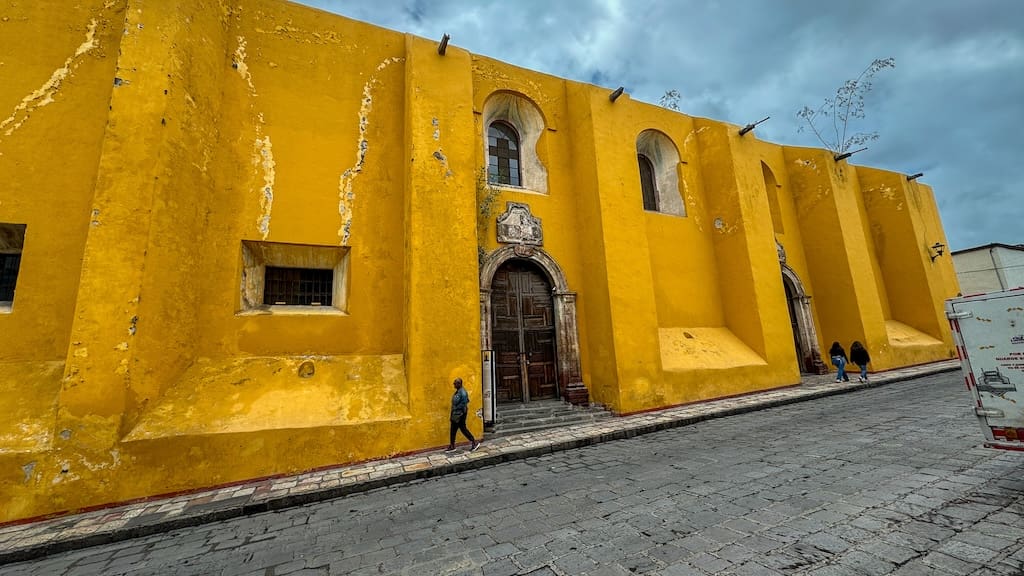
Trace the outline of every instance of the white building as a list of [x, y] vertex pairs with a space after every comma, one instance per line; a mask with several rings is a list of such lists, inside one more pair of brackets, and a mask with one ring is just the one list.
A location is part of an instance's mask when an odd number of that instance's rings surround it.
[[994, 243], [951, 252], [960, 287], [961, 293], [965, 295], [996, 291], [1019, 287], [1024, 287], [1024, 244], [1012, 245]]

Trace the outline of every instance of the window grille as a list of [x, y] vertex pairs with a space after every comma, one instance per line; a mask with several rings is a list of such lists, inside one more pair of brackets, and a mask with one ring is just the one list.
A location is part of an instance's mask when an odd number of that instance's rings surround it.
[[20, 264], [21, 255], [17, 253], [5, 253], [0, 255], [0, 302], [12, 302], [14, 297], [15, 288]]
[[517, 186], [521, 186], [519, 139], [518, 135], [513, 127], [503, 122], [493, 122], [488, 129], [488, 176], [489, 182]]
[[271, 305], [332, 306], [334, 271], [330, 269], [314, 269], [273, 267], [267, 266], [265, 270], [264, 285], [264, 304]]

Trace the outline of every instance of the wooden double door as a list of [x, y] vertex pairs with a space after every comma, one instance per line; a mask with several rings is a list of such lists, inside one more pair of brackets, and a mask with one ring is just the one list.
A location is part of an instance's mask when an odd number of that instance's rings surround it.
[[498, 269], [492, 282], [492, 340], [496, 365], [496, 401], [503, 403], [555, 398], [558, 392], [554, 303], [551, 285], [542, 271], [530, 261], [510, 260]]

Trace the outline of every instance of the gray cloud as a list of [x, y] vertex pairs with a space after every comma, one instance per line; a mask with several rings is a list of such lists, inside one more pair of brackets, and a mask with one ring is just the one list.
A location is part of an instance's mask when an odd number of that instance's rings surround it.
[[379, 0], [371, 3], [334, 0], [299, 0], [305, 4], [392, 29], [431, 38], [452, 34], [452, 44], [526, 68], [612, 88], [623, 84], [635, 99], [654, 102], [669, 88], [681, 92], [680, 109], [686, 113], [740, 124], [771, 116], [757, 131], [760, 138], [784, 144], [817, 146], [813, 134], [797, 132], [796, 111], [804, 105], [816, 106], [845, 80], [854, 77], [875, 58], [895, 57], [896, 68], [880, 72], [867, 99], [866, 120], [853, 128], [881, 135], [855, 162], [908, 173], [925, 171], [922, 181], [933, 186], [951, 248], [958, 249], [991, 242], [1024, 243], [1024, 166], [1019, 133], [1024, 122], [1024, 4], [1015, 0], [873, 0], [824, 3], [814, 0], [767, 2], [760, 0], [521, 0], [515, 3], [472, 0]]

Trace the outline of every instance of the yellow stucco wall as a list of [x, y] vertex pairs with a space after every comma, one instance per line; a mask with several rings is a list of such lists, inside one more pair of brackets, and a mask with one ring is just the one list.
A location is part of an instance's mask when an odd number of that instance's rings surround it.
[[[738, 127], [633, 101], [627, 93], [612, 103], [609, 89], [560, 79], [468, 53], [453, 45], [440, 57], [436, 43], [280, 1], [255, 0], [236, 5], [195, 0], [93, 0], [55, 12], [29, 2], [12, 5], [0, 27], [0, 221], [28, 226], [12, 310], [0, 312], [0, 522], [143, 497], [433, 448], [447, 444], [451, 379], [462, 377], [471, 395], [471, 414], [481, 407], [481, 280], [477, 254], [499, 250], [494, 219], [510, 201], [528, 204], [545, 229], [543, 249], [575, 296], [580, 377], [592, 400], [624, 413], [796, 384], [799, 372], [776, 241], [807, 296], [818, 348], [859, 338], [869, 346], [876, 370], [951, 357], [941, 300], [957, 292], [949, 258], [930, 259], [926, 246], [945, 239], [931, 190], [898, 174], [836, 163], [827, 151], [779, 146], [738, 134]], [[243, 242], [339, 249], [344, 255], [343, 309], [247, 311], [241, 293], [252, 281]], [[488, 102], [510, 95], [532, 107], [541, 123], [536, 149], [543, 189], [495, 187], [494, 211], [481, 235], [477, 228]], [[660, 132], [678, 155], [678, 199], [685, 216], [643, 210], [636, 153], [640, 133]], [[480, 418], [469, 419], [475, 434], [483, 433]]]

